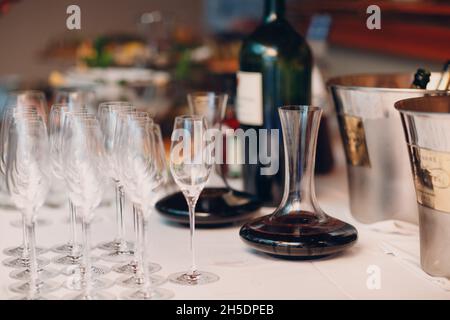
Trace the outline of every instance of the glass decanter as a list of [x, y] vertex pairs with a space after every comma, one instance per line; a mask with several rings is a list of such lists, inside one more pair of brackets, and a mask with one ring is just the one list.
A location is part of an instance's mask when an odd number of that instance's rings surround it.
[[308, 106], [286, 106], [278, 108], [283, 132], [285, 163], [285, 175], [284, 194], [280, 205], [272, 214], [258, 218], [244, 225], [240, 231], [241, 238], [254, 249], [278, 256], [289, 256], [309, 258], [316, 258], [321, 257], [339, 252], [352, 246], [357, 241], [357, 230], [351, 225], [328, 215], [321, 209], [316, 200], [314, 182], [314, 168], [318, 129], [322, 112], [320, 108]]

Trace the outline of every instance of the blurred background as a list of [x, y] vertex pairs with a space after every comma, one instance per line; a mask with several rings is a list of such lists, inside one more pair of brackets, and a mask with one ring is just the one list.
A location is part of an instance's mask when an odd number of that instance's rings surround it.
[[[125, 1], [91, 0], [68, 1], [64, 0], [0, 0], [0, 75], [19, 76], [22, 81], [46, 79], [50, 72], [74, 65], [76, 58], [80, 58], [80, 46], [107, 36], [120, 40], [129, 37], [143, 42], [145, 46], [157, 47], [160, 51], [175, 50], [181, 51], [187, 47], [194, 47], [204, 44], [212, 47], [215, 61], [229, 59], [229, 64], [222, 66], [230, 71], [235, 68], [240, 38], [250, 33], [261, 19], [263, 0], [192, 0], [188, 1], [166, 0], [129, 0]], [[328, 45], [321, 58], [326, 60], [327, 72], [331, 75], [352, 72], [406, 70], [415, 69], [418, 64], [439, 68], [450, 51], [450, 1], [412, 0], [371, 1], [357, 0], [291, 0], [287, 2], [289, 20], [304, 36], [308, 34], [308, 29], [318, 14], [327, 14], [331, 19], [329, 32], [309, 34], [313, 40], [322, 40]], [[71, 31], [66, 28], [66, 8], [71, 4], [78, 4], [81, 9], [82, 30]], [[371, 4], [379, 5], [382, 12], [382, 30], [371, 30], [366, 29], [366, 8]], [[217, 65], [210, 62], [211, 69]], [[175, 61], [166, 61], [171, 64]]]
[[[148, 110], [161, 119], [164, 131], [170, 130], [173, 113], [181, 113], [186, 106], [186, 92], [194, 90], [220, 90], [235, 95], [236, 85], [235, 74], [238, 69], [238, 55], [242, 39], [251, 33], [261, 21], [264, 0], [192, 0], [188, 1], [166, 0], [76, 0], [0, 0], [0, 97], [6, 90], [31, 88], [45, 90], [51, 103], [54, 89], [69, 87], [87, 87], [95, 90], [99, 101], [125, 99], [132, 100], [137, 106]], [[438, 71], [450, 55], [450, 0], [387, 0], [381, 1], [349, 0], [287, 0], [287, 16], [292, 25], [307, 38], [314, 54], [315, 70], [313, 77], [313, 103], [327, 107], [325, 83], [328, 78], [338, 75], [367, 72], [414, 72], [419, 67]], [[66, 8], [75, 3], [81, 8], [81, 30], [67, 30], [66, 25]], [[369, 30], [366, 26], [367, 6], [377, 4], [381, 9], [381, 30]], [[230, 126], [237, 126], [233, 113], [234, 100], [232, 98], [227, 119]]]

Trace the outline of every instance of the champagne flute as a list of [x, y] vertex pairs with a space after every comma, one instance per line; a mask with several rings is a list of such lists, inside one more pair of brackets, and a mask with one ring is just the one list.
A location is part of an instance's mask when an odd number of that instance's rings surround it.
[[[42, 117], [44, 124], [46, 124], [47, 116], [47, 104], [44, 92], [33, 90], [25, 90], [23, 91], [14, 91], [8, 94], [5, 106], [6, 106], [3, 118], [2, 124], [8, 123], [8, 112], [11, 112], [11, 109], [22, 113], [23, 112], [27, 113], [32, 112]], [[23, 252], [25, 248], [25, 242], [24, 240], [21, 246], [5, 249], [4, 253], [11, 256], [21, 256], [26, 257], [27, 253]], [[18, 221], [12, 221], [10, 225], [17, 226], [22, 226], [23, 231], [25, 227], [25, 221]], [[37, 225], [41, 226], [51, 224], [48, 220], [40, 218], [37, 222]], [[41, 248], [37, 248], [37, 253], [40, 254], [48, 250]], [[6, 155], [7, 147], [6, 145], [3, 154], [5, 161], [6, 159]], [[8, 129], [3, 132], [8, 133]], [[3, 169], [4, 167], [4, 161], [3, 163]], [[3, 124], [2, 129], [3, 131]]]
[[[44, 93], [40, 91], [30, 90], [26, 90], [22, 91], [13, 91], [8, 94], [4, 104], [0, 106], [4, 111], [2, 115], [2, 124], [8, 110], [12, 108], [23, 111], [31, 109], [43, 116], [44, 122], [46, 119], [46, 112], [47, 104]], [[21, 255], [24, 248], [23, 243], [21, 246], [7, 249], [4, 252], [8, 255], [16, 256]], [[2, 200], [0, 206], [8, 209], [15, 208], [15, 205], [9, 201], [9, 197], [3, 197], [2, 193]], [[6, 186], [4, 181], [0, 181], [0, 192], [7, 194]], [[13, 221], [10, 223], [14, 226], [20, 226], [24, 227], [24, 223], [20, 221]], [[41, 225], [47, 225], [49, 224], [48, 220], [39, 219], [38, 224]]]
[[90, 89], [86, 88], [61, 88], [56, 91], [55, 94], [54, 104], [63, 104], [67, 105], [70, 111], [76, 111], [82, 109], [86, 109], [88, 113], [95, 114], [96, 109], [94, 111], [95, 106], [96, 96], [94, 91]]
[[152, 196], [154, 190], [162, 183], [164, 178], [163, 173], [165, 169], [161, 160], [165, 156], [160, 153], [160, 147], [154, 133], [154, 123], [150, 118], [146, 119], [130, 117], [121, 128], [119, 144], [121, 152], [119, 158], [121, 179], [133, 205], [137, 220], [137, 235], [136, 252], [138, 263], [136, 275], [130, 278], [132, 282], [119, 281], [119, 284], [127, 284], [131, 283], [137, 290], [125, 293], [121, 298], [128, 299], [150, 300], [159, 299], [167, 299], [173, 296], [171, 291], [159, 288], [154, 288], [156, 282], [150, 275], [148, 264], [146, 235], [145, 220], [150, 209], [148, 198]]
[[[44, 123], [44, 118], [42, 109], [38, 114], [38, 109], [42, 105], [31, 104], [27, 104], [25, 97], [28, 96], [24, 93], [20, 95], [15, 93], [16, 98], [12, 100], [12, 105], [6, 108], [2, 119], [2, 123], [0, 135], [1, 140], [0, 147], [1, 156], [0, 159], [0, 172], [5, 176], [9, 141], [9, 134], [11, 126], [15, 119], [20, 117], [27, 118], [41, 119]], [[18, 258], [11, 258], [4, 261], [3, 264], [9, 267], [19, 268], [28, 267], [29, 265], [29, 254], [28, 241], [26, 237], [26, 221], [22, 219], [21, 223], [22, 227], [23, 235], [22, 245], [15, 247], [5, 249], [3, 253]], [[47, 251], [45, 248], [36, 248], [37, 254], [41, 254]], [[40, 265], [48, 264], [48, 260], [40, 259]]]
[[[127, 127], [128, 122], [133, 120], [148, 121], [153, 121], [147, 112], [133, 111], [119, 113], [116, 124], [114, 150], [112, 159], [115, 163], [114, 165], [118, 170], [120, 176], [120, 157], [123, 151], [120, 148], [119, 142], [123, 132]], [[125, 264], [120, 264], [113, 266], [113, 270], [118, 273], [125, 274], [130, 274], [134, 276], [122, 279], [121, 284], [128, 287], [134, 287], [141, 279], [138, 275], [138, 258], [135, 250], [132, 260]], [[133, 223], [135, 239], [136, 245], [139, 242], [137, 226], [138, 227], [136, 212], [133, 207]], [[154, 273], [162, 269], [159, 264], [152, 262], [148, 262], [147, 265], [149, 273]], [[157, 277], [151, 277], [151, 279], [156, 284], [165, 281], [165, 279]]]
[[40, 277], [39, 269], [36, 251], [35, 226], [37, 213], [39, 209], [44, 203], [49, 187], [50, 172], [48, 155], [49, 151], [47, 132], [44, 122], [40, 118], [26, 117], [15, 117], [10, 127], [7, 159], [6, 168], [6, 179], [8, 190], [15, 205], [21, 211], [23, 218], [26, 222], [26, 236], [29, 241], [29, 263], [30, 269], [28, 281], [10, 285], [10, 290], [14, 292], [26, 294], [25, 299], [42, 299], [42, 294], [55, 290], [60, 286], [55, 283], [48, 281], [44, 283]]
[[206, 119], [202, 116], [193, 115], [176, 117], [171, 140], [172, 140], [170, 155], [170, 169], [173, 177], [186, 199], [189, 209], [190, 231], [190, 245], [192, 262], [190, 270], [173, 274], [169, 276], [169, 280], [175, 283], [186, 285], [195, 285], [211, 283], [219, 280], [218, 276], [212, 273], [198, 270], [195, 261], [195, 207], [200, 194], [207, 183], [210, 175], [213, 164], [212, 158], [213, 144], [208, 138], [207, 134], [208, 127]]
[[[65, 115], [69, 112], [69, 104], [54, 104], [51, 109], [49, 119], [49, 130], [50, 152], [51, 166], [54, 177], [59, 180], [64, 180], [64, 170], [62, 160], [62, 129]], [[72, 203], [69, 198], [70, 237], [70, 239], [64, 244], [53, 247], [52, 250], [57, 253], [63, 253], [64, 255], [54, 259], [55, 263], [68, 265], [77, 264], [80, 257], [81, 246], [77, 240], [77, 231], [76, 212]], [[87, 112], [87, 110], [80, 108], [78, 112]]]
[[[71, 132], [66, 133], [65, 130], [69, 130], [72, 128], [67, 124], [75, 118], [81, 121], [92, 122], [96, 123], [97, 119], [94, 115], [87, 113], [87, 109], [81, 109], [77, 111], [68, 111], [67, 105], [55, 105], [51, 117], [53, 121], [51, 129], [51, 155], [54, 174], [62, 178], [67, 185], [67, 172], [65, 167], [64, 152], [65, 145], [67, 142], [66, 138]], [[76, 235], [77, 219], [76, 208], [69, 195], [69, 203], [71, 218], [71, 222], [72, 244], [73, 242], [72, 250], [64, 255], [55, 257], [52, 262], [69, 266], [63, 270], [63, 274], [71, 276], [66, 282], [66, 286], [70, 289], [79, 289], [83, 285], [82, 280], [84, 269], [82, 265], [83, 255], [82, 253], [83, 249], [82, 245], [78, 243]], [[91, 270], [94, 276], [107, 274], [110, 270], [109, 267], [101, 265], [91, 265]], [[102, 282], [100, 281], [97, 283], [102, 287]], [[97, 285], [96, 281], [93, 285]]]
[[[0, 148], [2, 152], [0, 170], [5, 174], [6, 161], [8, 152], [7, 151], [9, 140], [9, 132], [13, 123], [17, 118], [31, 121], [40, 121], [43, 123], [42, 117], [38, 115], [33, 107], [27, 106], [23, 106], [18, 109], [16, 108], [7, 108], [2, 127]], [[26, 267], [22, 270], [15, 270], [10, 273], [10, 278], [21, 280], [29, 280], [31, 272], [30, 266], [28, 241], [26, 227], [26, 222], [23, 218], [23, 247], [16, 247], [3, 250], [5, 254], [19, 257], [17, 258], [12, 258], [5, 261], [4, 264], [11, 267], [17, 267], [19, 268]], [[48, 264], [47, 260], [39, 259], [39, 266], [38, 270], [41, 279], [49, 279], [57, 276], [59, 273], [58, 271], [50, 268], [43, 269], [42, 266]], [[40, 248], [36, 248], [36, 254], [39, 255], [47, 250]]]
[[98, 249], [111, 250], [112, 252], [101, 255], [104, 260], [115, 262], [124, 262], [129, 260], [133, 255], [133, 244], [127, 241], [125, 235], [124, 209], [125, 203], [125, 195], [122, 184], [118, 176], [117, 169], [112, 158], [113, 154], [116, 134], [117, 120], [120, 113], [133, 111], [136, 109], [127, 102], [115, 101], [117, 102], [106, 102], [99, 105], [98, 116], [103, 134], [103, 139], [108, 166], [108, 176], [114, 181], [116, 196], [116, 212], [117, 234], [115, 240], [98, 245]]
[[[91, 247], [90, 234], [90, 229], [95, 210], [101, 202], [104, 185], [104, 178], [103, 174], [105, 167], [104, 160], [104, 151], [100, 127], [97, 119], [75, 115], [68, 112], [65, 118], [63, 128], [63, 138], [62, 151], [65, 175], [64, 175], [69, 191], [69, 196], [72, 202], [80, 214], [82, 219], [83, 241], [83, 261], [81, 265], [81, 278], [80, 287], [74, 289], [80, 289], [83, 291], [75, 295], [68, 296], [69, 299], [84, 300], [94, 300], [92, 299], [107, 300], [115, 298], [109, 294], [95, 290], [101, 288], [106, 288], [112, 285], [112, 282], [106, 279], [93, 278], [92, 268], [90, 256]], [[73, 289], [69, 285], [68, 289]]]

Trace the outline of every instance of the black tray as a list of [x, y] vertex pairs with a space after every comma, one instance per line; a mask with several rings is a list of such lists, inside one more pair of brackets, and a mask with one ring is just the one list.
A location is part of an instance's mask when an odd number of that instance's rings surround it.
[[[205, 226], [217, 226], [234, 224], [246, 221], [254, 217], [262, 205], [261, 201], [255, 197], [246, 193], [225, 188], [205, 188], [200, 195], [196, 208], [196, 225]], [[164, 217], [173, 222], [184, 224], [189, 224], [189, 215], [186, 200], [181, 192], [177, 192], [163, 198], [156, 203], [155, 207]]]

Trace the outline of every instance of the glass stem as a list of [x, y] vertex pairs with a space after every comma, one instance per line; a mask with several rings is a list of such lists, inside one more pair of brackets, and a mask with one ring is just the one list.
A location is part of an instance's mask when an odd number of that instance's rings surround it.
[[84, 251], [83, 256], [84, 260], [83, 265], [84, 263], [84, 278], [85, 284], [84, 289], [84, 293], [86, 297], [90, 297], [92, 290], [92, 269], [90, 255], [91, 242], [90, 239], [90, 222], [84, 217], [82, 222], [83, 238], [83, 247]]
[[123, 215], [124, 203], [124, 193], [123, 186], [122, 186], [116, 181], [116, 208], [117, 230], [117, 236], [116, 241], [118, 241], [122, 247], [124, 244], [124, 232], [125, 228]]
[[136, 275], [137, 272], [138, 259], [137, 252], [139, 240], [138, 223], [137, 209], [135, 205], [133, 205], [133, 226], [135, 238], [134, 250], [133, 259], [130, 263], [135, 266], [134, 271]]
[[29, 249], [29, 240], [27, 226], [27, 220], [25, 215], [22, 215], [22, 222], [23, 240], [23, 244], [22, 242], [23, 249], [21, 255], [21, 259], [29, 259], [29, 254], [30, 256]]
[[69, 200], [69, 209], [71, 229], [71, 238], [72, 250], [71, 255], [75, 257], [76, 256], [78, 255], [77, 240], [77, 224], [76, 209], [72, 202], [72, 201]]
[[40, 285], [38, 270], [38, 266], [36, 250], [35, 226], [35, 218], [30, 218], [26, 220], [26, 225], [27, 237], [29, 241], [30, 266], [30, 276], [29, 281], [30, 295], [34, 295], [39, 293], [39, 283]]
[[199, 197], [191, 197], [187, 199], [189, 210], [190, 232], [190, 243], [191, 257], [191, 261], [190, 276], [194, 276], [197, 270], [195, 256], [195, 209], [198, 198]]
[[137, 262], [136, 271], [136, 277], [139, 279], [143, 279], [145, 282], [144, 263], [144, 259], [143, 236], [143, 214], [141, 206], [135, 205], [136, 223], [136, 232], [137, 230], [136, 236], [137, 234], [136, 251]]
[[140, 216], [141, 221], [140, 225], [142, 229], [141, 235], [142, 249], [141, 264], [143, 269], [144, 283], [144, 291], [147, 297], [150, 297], [152, 294], [152, 284], [149, 271], [148, 264], [149, 259], [148, 258], [148, 248], [147, 235], [148, 231], [147, 227], [148, 227], [145, 217], [144, 212], [141, 212], [141, 218]]

